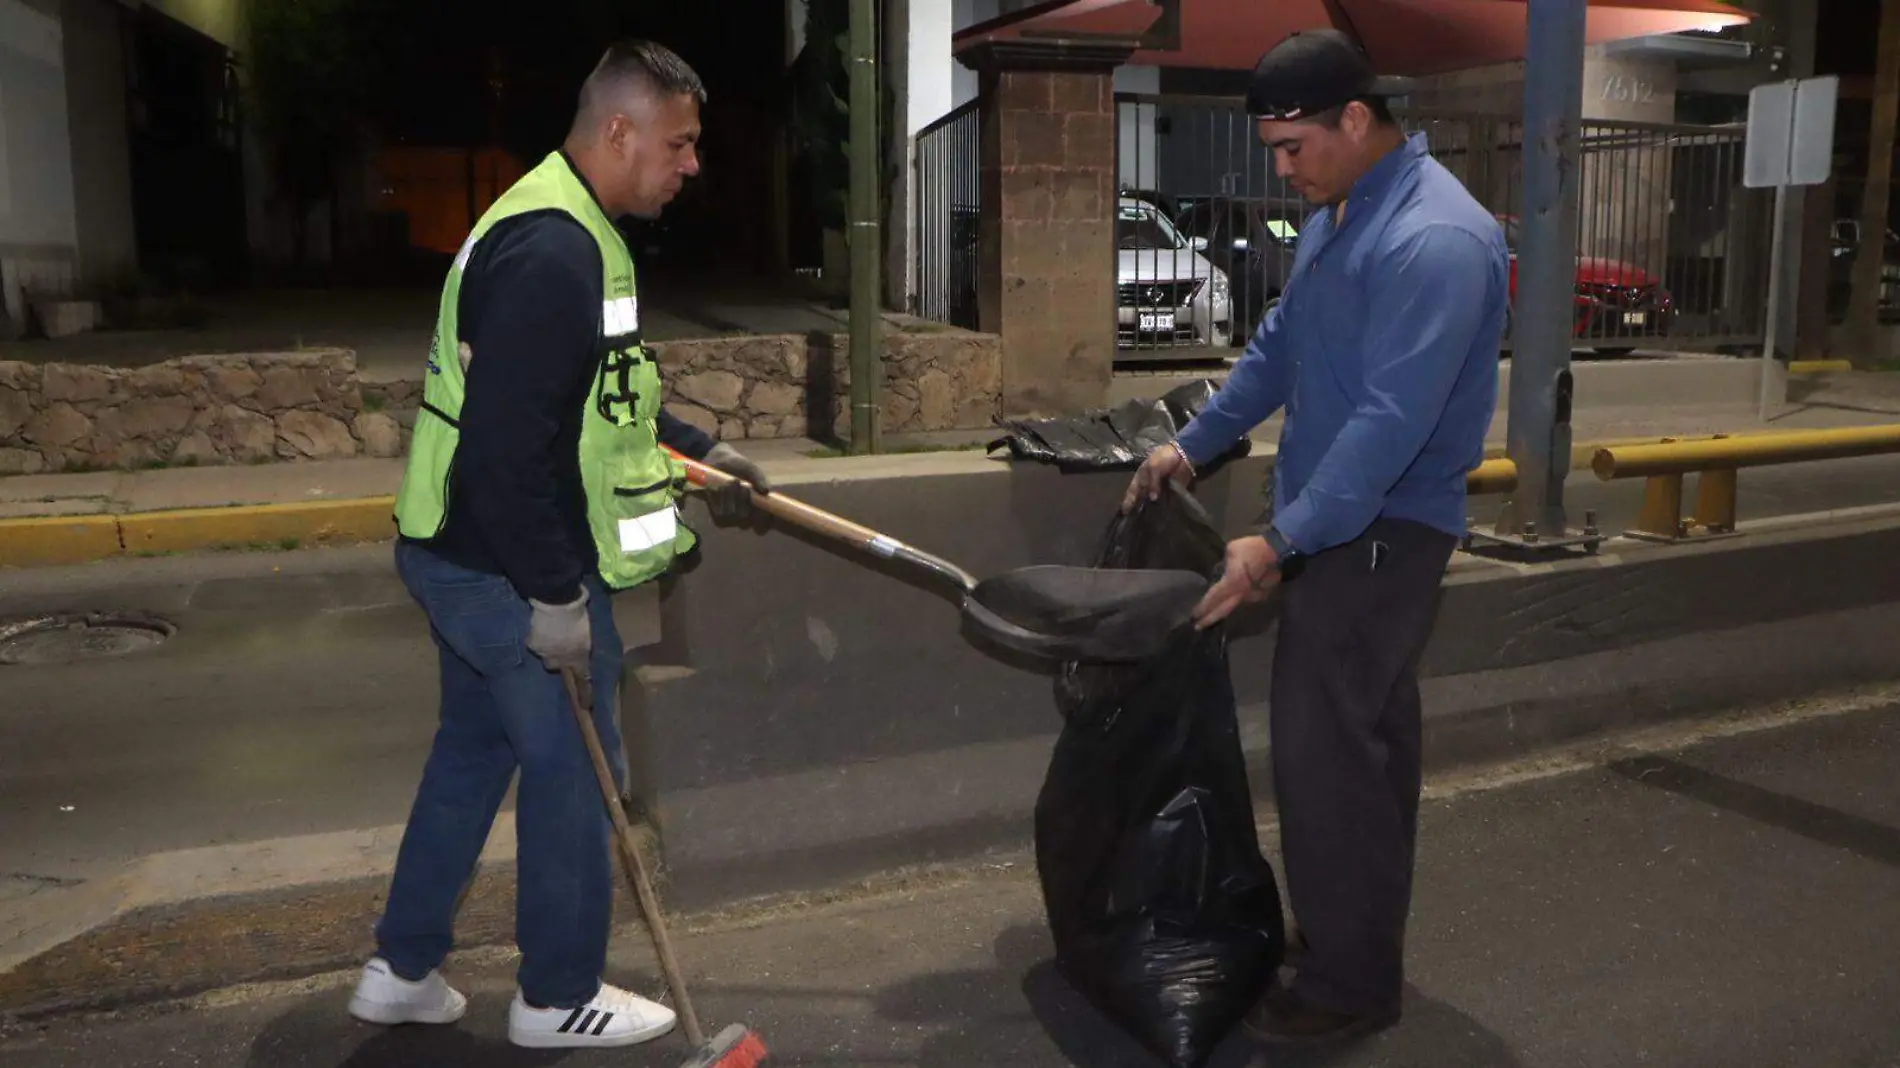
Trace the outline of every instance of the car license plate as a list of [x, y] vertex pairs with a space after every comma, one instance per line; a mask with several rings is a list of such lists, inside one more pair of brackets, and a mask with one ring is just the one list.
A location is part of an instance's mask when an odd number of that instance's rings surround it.
[[1143, 313], [1138, 316], [1138, 329], [1142, 332], [1172, 332], [1175, 328], [1175, 315], [1170, 311], [1160, 313]]
[[1623, 315], [1623, 324], [1628, 327], [1642, 327], [1646, 325], [1647, 321], [1647, 312], [1628, 312]]

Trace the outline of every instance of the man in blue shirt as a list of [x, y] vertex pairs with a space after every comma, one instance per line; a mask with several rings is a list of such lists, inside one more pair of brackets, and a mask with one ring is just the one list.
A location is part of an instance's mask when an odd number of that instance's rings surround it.
[[1264, 55], [1254, 73], [1247, 102], [1281, 177], [1321, 209], [1304, 226], [1288, 284], [1215, 399], [1175, 440], [1151, 454], [1129, 487], [1124, 509], [1193, 474], [1282, 407], [1286, 411], [1267, 518], [1258, 532], [1229, 544], [1223, 574], [1196, 611], [1197, 626], [1214, 626], [1242, 604], [1264, 600], [1286, 576], [1271, 686], [1272, 757], [1289, 901], [1305, 945], [1292, 986], [1274, 991], [1246, 1021], [1262, 1042], [1304, 1041], [1364, 1034], [1398, 1020], [1421, 774], [1421, 705], [1416, 670], [1434, 618], [1441, 577], [1466, 527], [1465, 476], [1479, 463], [1496, 400], [1500, 344], [1508, 301], [1508, 253], [1497, 221], [1429, 154], [1422, 134], [1408, 138], [1393, 120], [1385, 98], [1405, 94], [1405, 81], [1376, 77], [1359, 46], [1337, 31], [1296, 33]]

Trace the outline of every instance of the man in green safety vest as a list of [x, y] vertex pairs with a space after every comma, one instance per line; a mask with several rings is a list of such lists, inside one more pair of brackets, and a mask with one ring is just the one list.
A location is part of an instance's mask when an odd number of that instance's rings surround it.
[[[664, 1035], [675, 1025], [672, 1010], [602, 982], [611, 913], [609, 821], [559, 672], [591, 679], [595, 721], [624, 790], [626, 774], [614, 706], [623, 655], [609, 595], [665, 575], [697, 539], [680, 517], [681, 468], [665, 449], [704, 461], [767, 493], [766, 475], [739, 452], [664, 412], [660, 372], [644, 346], [632, 255], [614, 222], [622, 216], [655, 217], [696, 173], [703, 84], [683, 59], [657, 44], [636, 41], [613, 46], [585, 82], [567, 141], [504, 194], [475, 224], [444, 283], [422, 403], [397, 504], [399, 574], [429, 617], [440, 657], [441, 721], [402, 842], [377, 943], [349, 1006], [353, 1016], [379, 1024], [455, 1022], [467, 1004], [438, 971], [451, 946], [453, 916], [516, 769], [520, 969], [508, 1023], [511, 1042], [530, 1048], [625, 1046]], [[742, 518], [751, 510], [751, 489], [734, 485], [710, 501], [716, 518]]]

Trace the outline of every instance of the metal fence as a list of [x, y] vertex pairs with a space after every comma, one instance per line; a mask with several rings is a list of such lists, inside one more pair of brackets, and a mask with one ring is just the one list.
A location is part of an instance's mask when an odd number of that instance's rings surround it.
[[915, 313], [921, 317], [970, 329], [978, 328], [977, 282], [980, 229], [980, 114], [977, 101], [972, 101], [926, 127], [916, 137], [915, 168]]
[[[1574, 348], [1613, 353], [1635, 350], [1717, 350], [1758, 345], [1764, 326], [1769, 200], [1742, 186], [1743, 129], [1591, 120], [1583, 125], [1579, 179], [1580, 201], [1573, 332]], [[1278, 178], [1253, 122], [1234, 99], [1123, 94], [1117, 96], [1120, 196], [1117, 229], [1117, 328], [1126, 357], [1178, 359], [1215, 356], [1223, 345], [1242, 345], [1284, 286], [1300, 228], [1311, 209]], [[1521, 121], [1511, 116], [1413, 110], [1400, 115], [1407, 130], [1426, 132], [1433, 153], [1500, 219], [1515, 256], [1521, 193]]]

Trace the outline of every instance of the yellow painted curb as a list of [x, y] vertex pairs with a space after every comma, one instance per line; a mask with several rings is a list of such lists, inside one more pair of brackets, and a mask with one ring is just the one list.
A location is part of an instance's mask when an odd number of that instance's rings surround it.
[[227, 548], [291, 549], [326, 544], [381, 541], [395, 537], [394, 497], [383, 497], [123, 514], [0, 519], [0, 568], [36, 567], [85, 563], [132, 553], [158, 553]]
[[395, 537], [393, 497], [373, 498], [130, 514], [118, 517], [124, 552], [173, 552], [214, 548], [252, 547], [289, 549], [328, 543], [376, 541]]
[[1795, 360], [1789, 362], [1788, 369], [1789, 374], [1809, 374], [1852, 371], [1853, 363], [1848, 360]]
[[35, 567], [81, 563], [117, 555], [122, 551], [117, 517], [106, 515], [42, 517], [0, 520], [0, 567]]

